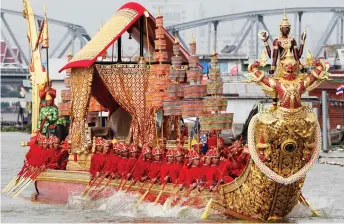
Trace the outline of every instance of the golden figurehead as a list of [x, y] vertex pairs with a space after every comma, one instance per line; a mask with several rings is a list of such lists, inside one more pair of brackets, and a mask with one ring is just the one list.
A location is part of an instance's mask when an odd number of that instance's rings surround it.
[[[267, 41], [269, 37], [266, 31], [260, 31], [259, 35], [265, 43], [266, 49], [259, 60], [249, 64], [247, 77], [249, 82], [253, 82], [259, 85], [263, 91], [274, 99], [273, 107], [269, 109], [262, 107], [257, 115], [253, 117], [249, 125], [248, 138], [248, 146], [253, 161], [252, 165], [258, 173], [254, 174], [260, 176], [260, 180], [265, 183], [261, 190], [263, 195], [264, 193], [275, 195], [267, 200], [274, 206], [268, 207], [257, 205], [256, 209], [260, 211], [264, 219], [279, 219], [285, 217], [297, 203], [300, 197], [305, 175], [317, 160], [321, 146], [320, 128], [315, 114], [310, 106], [302, 103], [301, 95], [313, 89], [329, 77], [325, 65], [322, 61], [314, 59], [309, 51], [307, 56], [306, 64], [302, 65], [300, 61], [306, 36], [305, 31], [302, 35], [300, 48], [298, 48], [295, 39], [288, 36], [290, 31], [290, 25], [284, 11], [283, 21], [280, 25], [281, 36], [274, 40], [272, 63], [269, 73], [276, 75], [268, 76], [262, 68], [267, 64], [266, 51], [271, 59], [271, 52]], [[300, 66], [309, 69], [309, 73], [300, 73]]]

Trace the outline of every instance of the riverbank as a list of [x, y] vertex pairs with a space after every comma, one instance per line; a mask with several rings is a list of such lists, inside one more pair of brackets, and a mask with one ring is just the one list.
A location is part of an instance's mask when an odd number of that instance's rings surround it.
[[1, 132], [16, 132], [27, 133], [31, 133], [31, 126], [5, 126], [1, 125]]

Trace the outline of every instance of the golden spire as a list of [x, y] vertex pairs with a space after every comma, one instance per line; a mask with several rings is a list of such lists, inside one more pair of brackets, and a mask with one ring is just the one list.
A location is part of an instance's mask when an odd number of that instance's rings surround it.
[[46, 3], [44, 3], [44, 13], [46, 16]]
[[190, 44], [195, 44], [194, 36], [192, 32], [192, 36]]
[[284, 8], [284, 13], [282, 23], [281, 22], [280, 27], [290, 27], [290, 25], [288, 21], [288, 19], [286, 13], [286, 8]]
[[157, 12], [157, 17], [160, 17], [161, 16], [160, 11], [160, 7], [158, 7]]

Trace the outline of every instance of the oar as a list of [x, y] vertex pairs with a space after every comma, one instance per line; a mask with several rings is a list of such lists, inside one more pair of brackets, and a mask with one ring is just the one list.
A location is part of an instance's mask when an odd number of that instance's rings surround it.
[[153, 182], [152, 182], [149, 188], [142, 196], [138, 202], [137, 201], [136, 207], [143, 202], [145, 198], [155, 183]]
[[[25, 165], [24, 171], [23, 169], [17, 174], [18, 175], [14, 177], [2, 191], [2, 193], [6, 192], [11, 188], [18, 183], [21, 177], [21, 176], [25, 175], [28, 171], [28, 169]], [[20, 173], [22, 174], [19, 174]]]
[[87, 185], [85, 189], [82, 193], [81, 196], [84, 197], [86, 195], [90, 188], [95, 182], [99, 177], [100, 176], [96, 177], [93, 179], [91, 178], [88, 185]]
[[[171, 204], [172, 204], [172, 198], [176, 196], [179, 192], [179, 188], [178, 191], [171, 196], [169, 196], [166, 200], [163, 205], [163, 210], [166, 211], [168, 206]], [[175, 190], [176, 187], [179, 181], [178, 179], [177, 179], [174, 186], [173, 190]]]
[[[204, 212], [202, 214], [201, 218], [202, 220], [206, 220], [208, 217], [209, 216], [209, 212], [211, 208], [212, 201], [214, 197], [218, 191], [216, 190], [215, 192], [215, 189], [211, 197], [211, 198], [206, 205]], [[228, 160], [226, 160], [226, 163], [219, 179], [216, 185], [216, 187], [218, 187], [225, 172], [228, 164]]]
[[156, 204], [154, 205], [157, 205], [159, 200], [161, 196], [168, 181], [166, 180], [161, 190], [156, 199], [154, 203]]
[[132, 180], [130, 184], [126, 190], [123, 191], [126, 192], [136, 183], [137, 179], [133, 180]]
[[35, 181], [35, 178], [43, 171], [37, 170], [39, 171], [36, 171], [32, 177], [30, 177], [29, 181], [22, 187], [18, 190], [16, 194], [13, 195], [13, 198], [17, 197], [34, 179]]
[[142, 184], [138, 192], [139, 193], [140, 193], [144, 186], [147, 181], [147, 178]]
[[20, 189], [23, 185], [24, 182], [24, 185], [29, 181], [32, 176], [38, 171], [36, 170], [33, 171], [29, 170], [30, 171], [26, 172], [22, 179], [17, 182], [16, 183], [9, 191], [8, 189], [8, 195], [10, 195], [10, 194], [18, 189]]
[[306, 200], [302, 194], [300, 194], [299, 201], [309, 208], [314, 215], [319, 217], [321, 216], [317, 210], [313, 208], [312, 207], [310, 203]]
[[[197, 189], [197, 187], [193, 188], [188, 189], [188, 191], [181, 197], [188, 197], [193, 190]], [[178, 202], [175, 206], [180, 206], [186, 201], [180, 200], [183, 198], [180, 198]]]
[[[136, 160], [134, 163], [133, 167], [130, 172], [131, 173], [127, 173], [129, 174], [133, 175], [132, 174], [134, 170], [135, 170], [137, 161], [141, 159], [143, 155], [141, 154], [139, 158], [137, 159]], [[122, 186], [119, 190], [120, 191], [125, 185], [129, 179], [130, 178], [126, 178], [126, 180]], [[132, 183], [131, 184], [128, 188], [131, 187]], [[127, 191], [128, 190], [124, 191], [127, 192]]]
[[103, 181], [106, 177], [106, 175], [104, 175], [104, 176], [98, 183], [95, 187], [92, 188], [95, 189], [103, 182]]

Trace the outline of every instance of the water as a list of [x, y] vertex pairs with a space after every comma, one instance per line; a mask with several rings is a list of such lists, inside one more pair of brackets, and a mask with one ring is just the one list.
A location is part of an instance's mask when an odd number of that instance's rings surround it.
[[[53, 204], [45, 204], [35, 200], [34, 188], [32, 184], [27, 188], [17, 198], [13, 199], [5, 195], [1, 195], [1, 222], [50, 223], [72, 223], [129, 222], [190, 223], [201, 222], [200, 217], [202, 210], [183, 207], [173, 208], [164, 212], [161, 206], [156, 206], [151, 203], [143, 203], [136, 207], [137, 196], [120, 193], [117, 193], [109, 199], [104, 199], [96, 201], [90, 201], [77, 195], [70, 197], [67, 205]], [[322, 217], [313, 217], [308, 209], [301, 205], [295, 207], [287, 221], [292, 222], [316, 222], [320, 223], [339, 222], [344, 222], [344, 199], [343, 186], [344, 182], [343, 167], [331, 165], [316, 164], [308, 174], [303, 191], [304, 195], [314, 207], [321, 213]], [[20, 141], [29, 139], [29, 135], [20, 133], [1, 133], [1, 188], [4, 188], [7, 184], [17, 173], [21, 168], [24, 156], [28, 149], [19, 146]], [[220, 216], [212, 217], [206, 222], [233, 222], [233, 220], [228, 220]], [[344, 152], [333, 152], [323, 156], [334, 157], [344, 156]], [[344, 162], [343, 158], [323, 158], [328, 161]]]

